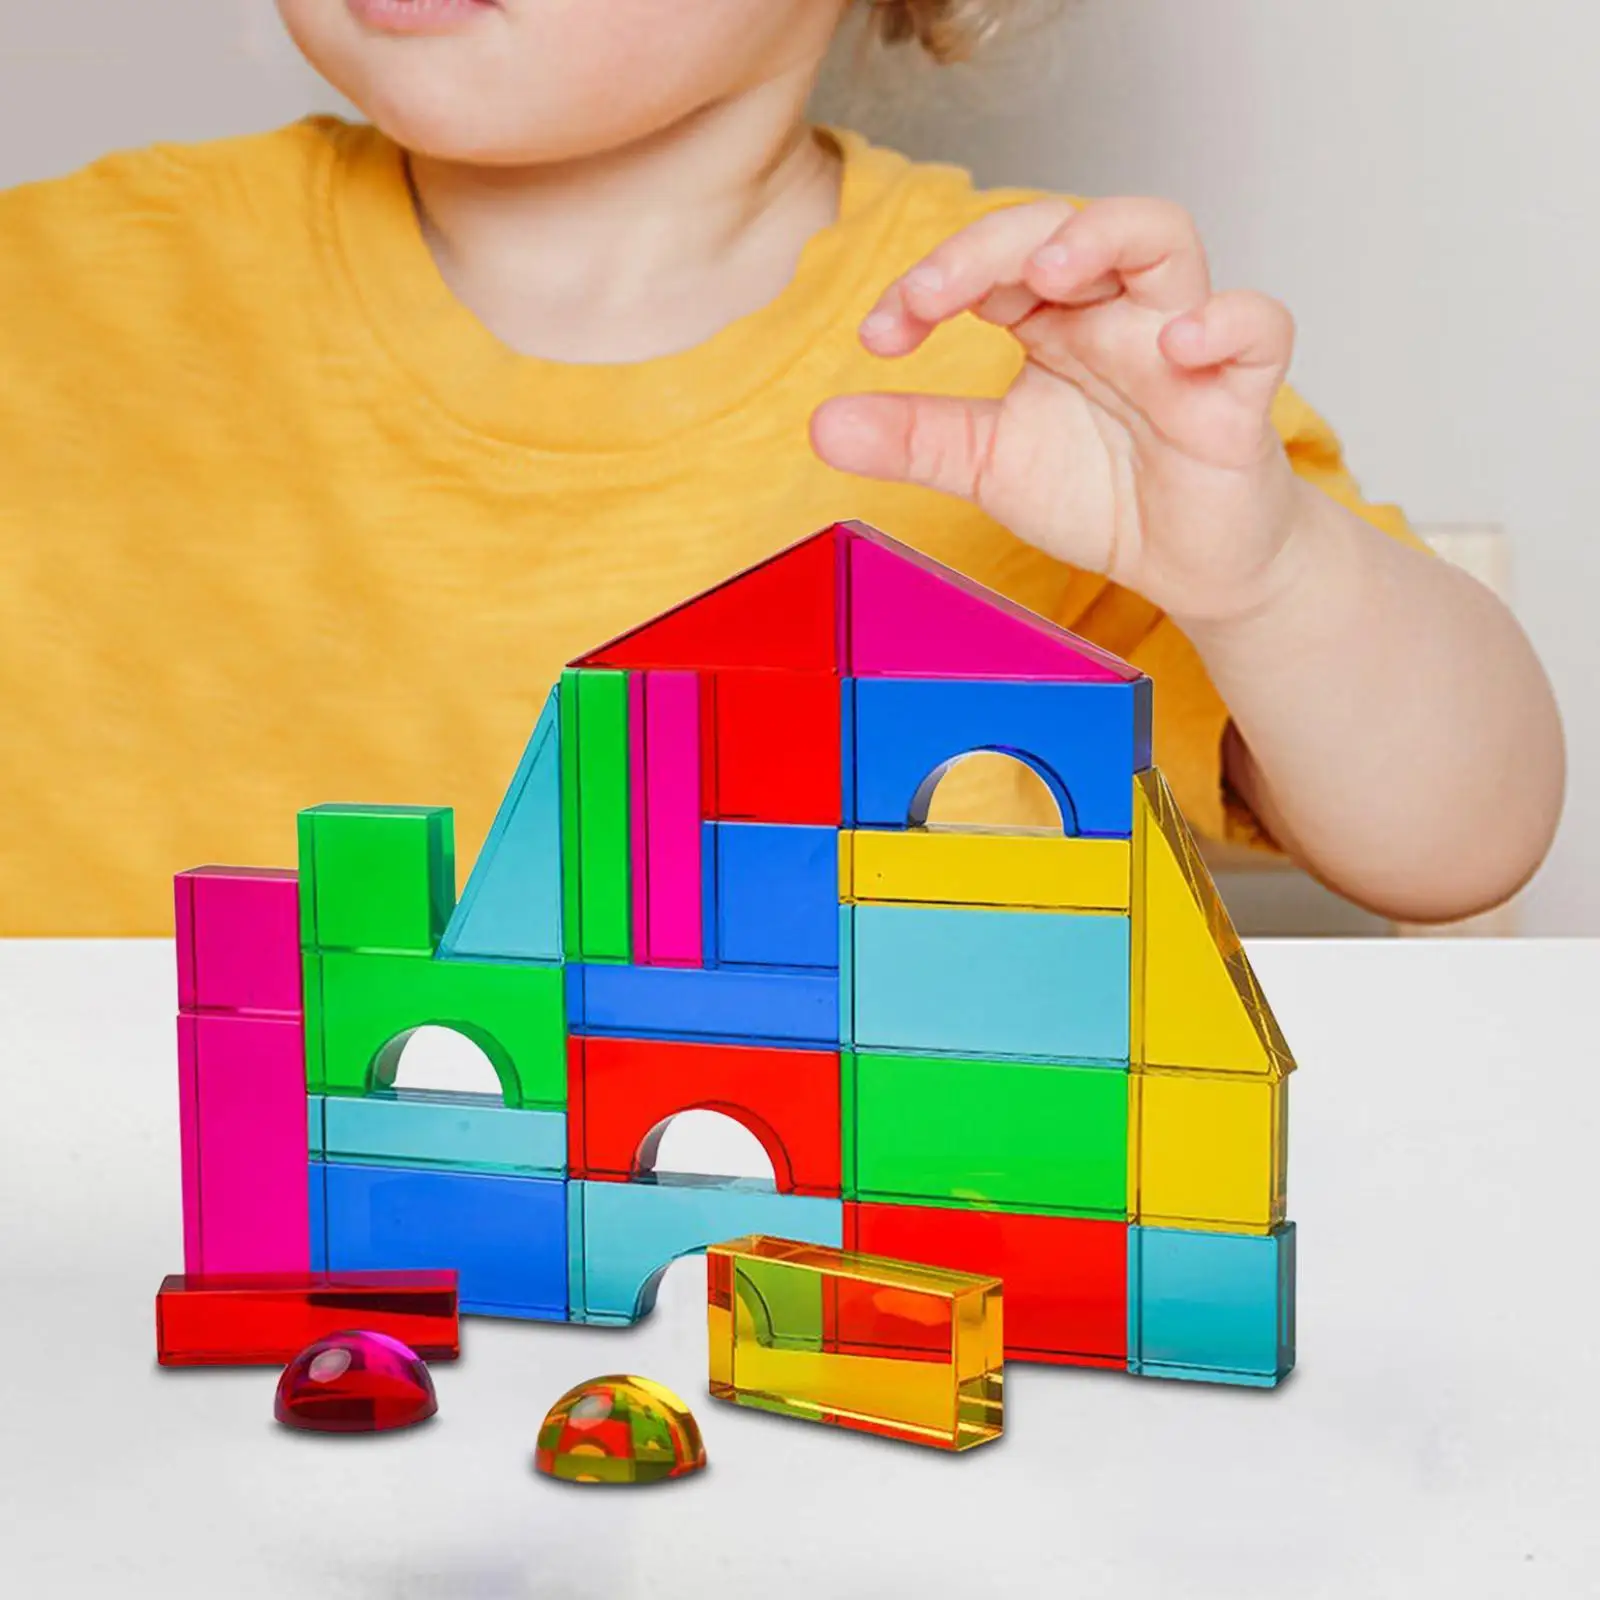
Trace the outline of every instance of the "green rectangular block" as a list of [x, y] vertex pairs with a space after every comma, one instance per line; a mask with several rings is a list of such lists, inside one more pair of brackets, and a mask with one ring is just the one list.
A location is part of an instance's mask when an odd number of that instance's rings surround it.
[[630, 962], [632, 932], [628, 673], [609, 669], [568, 669], [562, 675], [560, 699], [561, 726], [564, 944], [571, 960]]
[[848, 1052], [843, 1055], [844, 1181], [846, 1197], [1126, 1220], [1127, 1200], [1129, 1079], [1126, 1071], [1106, 1066]]
[[433, 953], [455, 906], [454, 815], [449, 808], [325, 805], [304, 810], [298, 816], [301, 926], [302, 947], [311, 950], [359, 950]]
[[448, 1027], [471, 1039], [489, 1057], [499, 1078], [507, 1107], [563, 1110], [566, 1103], [566, 1025], [563, 971], [559, 963], [449, 961], [418, 955], [327, 953], [306, 957], [308, 1090], [331, 1095], [361, 1095], [391, 1085], [406, 1035], [425, 1024]]

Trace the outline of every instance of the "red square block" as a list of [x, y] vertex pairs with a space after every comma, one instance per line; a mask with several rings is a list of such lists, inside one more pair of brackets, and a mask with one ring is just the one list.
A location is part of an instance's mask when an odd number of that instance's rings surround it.
[[1121, 1222], [1037, 1215], [846, 1201], [844, 1208], [844, 1248], [892, 1259], [999, 1277], [1003, 1284], [1006, 1356], [1010, 1359], [1110, 1368], [1125, 1366], [1127, 1350], [1127, 1225]]
[[702, 802], [708, 819], [839, 826], [842, 818], [841, 739], [841, 680], [832, 673], [777, 671], [725, 671], [702, 675]]
[[442, 1271], [284, 1274], [173, 1275], [163, 1280], [156, 1302], [158, 1362], [164, 1366], [209, 1366], [286, 1365], [309, 1344], [335, 1333], [358, 1330], [381, 1333], [400, 1340], [426, 1360], [456, 1359], [460, 1348], [456, 1272]]

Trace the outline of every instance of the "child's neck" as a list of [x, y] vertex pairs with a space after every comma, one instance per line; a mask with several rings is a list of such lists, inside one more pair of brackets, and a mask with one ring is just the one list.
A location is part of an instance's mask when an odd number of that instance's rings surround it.
[[697, 345], [732, 321], [769, 303], [790, 281], [804, 243], [838, 214], [838, 159], [812, 136], [803, 115], [807, 84], [779, 80], [720, 104], [629, 147], [533, 167], [482, 169], [410, 157], [411, 178], [425, 237], [444, 278], [457, 297], [503, 342], [523, 354], [576, 363], [641, 361]]

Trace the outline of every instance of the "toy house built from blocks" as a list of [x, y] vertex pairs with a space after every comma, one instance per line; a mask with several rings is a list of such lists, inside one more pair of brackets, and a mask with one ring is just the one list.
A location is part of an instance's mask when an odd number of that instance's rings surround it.
[[[1150, 751], [1151, 682], [1126, 664], [867, 527], [841, 523], [578, 660], [553, 689], [458, 902], [450, 810], [326, 804], [300, 814], [298, 871], [204, 867], [176, 879], [186, 1273], [456, 1268], [463, 1311], [531, 1319], [626, 1325], [650, 1310], [659, 1278], [677, 1257], [741, 1235], [761, 1234], [1001, 1277], [1009, 1358], [1265, 1387], [1293, 1367], [1295, 1232], [1285, 1215], [1286, 1095], [1292, 1059]], [[954, 762], [976, 751], [1006, 752], [1042, 778], [1061, 813], [1058, 831], [928, 826], [931, 791]], [[739, 1120], [771, 1157], [771, 1182], [653, 1173], [654, 1152], [672, 1116], [705, 1107]], [[468, 1035], [495, 1065], [499, 1096], [395, 1089], [395, 1066], [409, 1033], [431, 1023]]]

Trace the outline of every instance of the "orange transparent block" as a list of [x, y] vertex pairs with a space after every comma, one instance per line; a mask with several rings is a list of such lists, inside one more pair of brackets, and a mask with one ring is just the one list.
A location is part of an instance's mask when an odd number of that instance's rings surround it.
[[690, 1474], [706, 1466], [706, 1455], [697, 1422], [679, 1397], [664, 1386], [636, 1375], [614, 1374], [591, 1379], [567, 1391], [550, 1409], [540, 1430], [535, 1455], [535, 1470], [552, 1477], [578, 1483], [613, 1484], [647, 1484]]
[[950, 1450], [964, 1450], [999, 1437], [1003, 1428], [1003, 1330], [1001, 1281], [759, 1235], [708, 1248], [708, 1312], [711, 1395], [742, 1406]]

